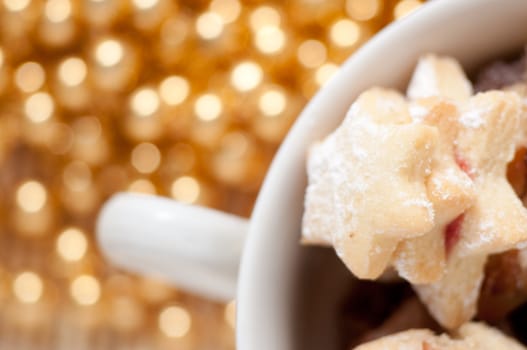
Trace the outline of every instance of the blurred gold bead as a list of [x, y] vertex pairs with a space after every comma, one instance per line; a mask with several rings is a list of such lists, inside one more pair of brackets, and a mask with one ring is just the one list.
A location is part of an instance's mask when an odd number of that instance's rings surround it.
[[68, 0], [48, 0], [44, 10], [44, 15], [39, 25], [37, 33], [43, 44], [50, 47], [61, 48], [67, 47], [72, 44], [74, 44], [74, 40], [77, 34], [77, 23], [73, 18], [71, 4]]
[[210, 9], [211, 11], [220, 15], [224, 23], [231, 23], [237, 20], [241, 12], [242, 7], [238, 0], [212, 0], [210, 4]]
[[58, 104], [67, 109], [78, 111], [83, 111], [93, 102], [93, 90], [90, 85], [88, 79], [88, 69], [84, 59], [77, 57], [70, 57], [61, 61], [56, 70], [56, 77], [54, 87], [54, 93]]
[[373, 19], [379, 13], [382, 6], [382, 1], [378, 0], [346, 0], [346, 10], [349, 15], [356, 20], [365, 21]]
[[8, 10], [14, 12], [18, 12], [23, 10], [26, 9], [31, 2], [31, 0], [3, 0], [4, 7]]
[[225, 306], [224, 317], [225, 321], [233, 328], [235, 328], [236, 320], [235, 322], [236, 316], [236, 308], [235, 301], [231, 301]]
[[181, 202], [190, 204], [196, 202], [200, 195], [200, 185], [198, 181], [194, 178], [189, 176], [183, 176], [178, 178], [172, 183], [171, 190], [171, 194], [173, 198]]
[[72, 8], [71, 4], [69, 0], [47, 0], [44, 11], [46, 18], [51, 22], [56, 23], [63, 22], [71, 16], [72, 12]]
[[70, 293], [74, 301], [80, 305], [86, 306], [91, 305], [97, 303], [100, 297], [101, 291], [99, 281], [95, 277], [88, 275], [81, 275], [73, 280], [70, 286]]
[[277, 89], [273, 89], [264, 92], [259, 99], [259, 108], [262, 113], [266, 116], [271, 117], [275, 117], [281, 114], [285, 109], [287, 104], [287, 100], [285, 96], [283, 91]]
[[80, 229], [71, 227], [73, 228], [68, 228], [61, 232], [57, 239], [56, 244], [56, 248], [57, 252], [61, 258], [68, 262], [72, 262], [81, 260], [86, 254], [88, 245], [86, 237], [84, 233]]
[[159, 0], [132, 0], [133, 3], [135, 7], [136, 7], [139, 9], [144, 10], [152, 8], [156, 6], [159, 2]]
[[180, 338], [184, 336], [188, 333], [190, 329], [192, 324], [190, 315], [187, 310], [182, 307], [176, 306], [171, 306], [164, 309], [160, 312], [158, 320], [158, 324], [160, 329], [166, 337], [176, 338]]
[[13, 292], [17, 299], [24, 303], [36, 303], [41, 297], [43, 293], [43, 284], [41, 279], [39, 275], [33, 272], [27, 271], [21, 273], [14, 279], [13, 286]]
[[219, 15], [213, 12], [206, 12], [199, 16], [196, 21], [196, 30], [199, 36], [206, 40], [210, 40], [215, 39], [221, 35], [223, 31], [224, 27], [222, 19]]
[[54, 111], [54, 102], [50, 94], [43, 92], [38, 92], [28, 97], [25, 102], [24, 107], [26, 117], [31, 121], [35, 123], [41, 123], [49, 119], [53, 115]]
[[264, 26], [257, 30], [255, 40], [255, 44], [258, 49], [263, 53], [268, 54], [275, 54], [281, 51], [284, 47], [286, 43], [286, 38], [285, 34], [281, 28], [274, 26]]
[[180, 104], [189, 96], [190, 86], [187, 80], [183, 77], [174, 75], [175, 76], [170, 76], [164, 79], [159, 86], [159, 94], [163, 102], [167, 104], [172, 106]]
[[47, 199], [47, 192], [42, 184], [34, 180], [30, 180], [20, 185], [16, 193], [17, 201], [18, 206], [23, 210], [29, 213], [33, 213], [37, 212], [43, 208], [46, 203]]
[[124, 54], [124, 50], [122, 44], [118, 41], [114, 39], [106, 39], [98, 44], [95, 50], [95, 57], [98, 64], [105, 67], [109, 67], [117, 65], [123, 58]]
[[302, 42], [297, 51], [297, 58], [301, 64], [308, 68], [314, 68], [318, 67], [323, 64], [326, 60], [327, 50], [324, 44], [317, 40], [310, 39]]
[[418, 9], [422, 4], [419, 0], [402, 0], [395, 6], [394, 11], [394, 15], [395, 19], [400, 19], [408, 15], [412, 12]]
[[159, 108], [160, 103], [158, 94], [154, 89], [150, 88], [140, 88], [133, 94], [130, 103], [131, 110], [139, 117], [147, 117], [153, 115]]
[[257, 31], [265, 27], [279, 27], [281, 22], [281, 17], [279, 12], [275, 8], [268, 6], [260, 6], [253, 11], [250, 16], [250, 26], [253, 31]]
[[[301, 97], [297, 91], [286, 91], [282, 91], [286, 100], [284, 109], [279, 115], [268, 115], [264, 113], [258, 113], [255, 117], [251, 119], [252, 131], [257, 137], [271, 144], [279, 144], [282, 140], [292, 123], [298, 115], [305, 104], [305, 100]], [[281, 89], [270, 86], [263, 91], [281, 91]], [[256, 177], [263, 175], [265, 171], [263, 168], [259, 168], [262, 174], [255, 174]], [[281, 98], [276, 99], [280, 100]]]
[[177, 2], [170, 0], [132, 0], [134, 7], [134, 12], [133, 23], [136, 28], [144, 32], [155, 33], [159, 28], [165, 18], [169, 17], [172, 13], [172, 6], [177, 6]]
[[0, 46], [0, 70], [3, 66], [4, 64], [4, 51]]
[[45, 79], [45, 74], [44, 70], [40, 64], [36, 62], [26, 62], [17, 68], [15, 75], [15, 83], [20, 90], [27, 93], [33, 92], [41, 88], [44, 83]]
[[240, 91], [248, 91], [253, 89], [259, 85], [262, 80], [263, 76], [263, 71], [261, 67], [257, 63], [249, 61], [244, 61], [235, 66], [231, 73], [231, 82], [236, 89]]
[[145, 174], [152, 173], [158, 168], [161, 161], [161, 154], [158, 148], [154, 144], [150, 143], [142, 143], [133, 148], [131, 156], [131, 162], [134, 168], [139, 172]]
[[316, 82], [320, 85], [318, 86], [322, 86], [328, 82], [333, 75], [337, 72], [339, 68], [336, 64], [331, 63], [327, 63], [323, 65], [318, 69], [317, 70], [315, 76]]
[[198, 118], [204, 121], [211, 121], [217, 119], [221, 114], [223, 109], [223, 105], [221, 99], [217, 95], [213, 94], [204, 94], [199, 97], [196, 101], [194, 107], [194, 111]]
[[87, 73], [87, 67], [85, 63], [82, 58], [76, 57], [71, 57], [64, 60], [60, 65], [58, 71], [58, 76], [60, 80], [64, 85], [72, 87], [79, 85], [86, 79]]
[[128, 191], [131, 192], [148, 194], [152, 194], [153, 195], [157, 193], [155, 186], [151, 181], [144, 179], [140, 179], [133, 181], [128, 187]]
[[110, 37], [106, 37], [101, 39], [96, 43], [92, 54], [94, 65], [90, 67], [90, 72], [96, 86], [102, 90], [121, 91], [130, 87], [139, 73], [138, 68], [138, 56], [135, 48], [131, 43], [118, 39]]
[[84, 0], [82, 9], [83, 19], [91, 26], [95, 27], [99, 26], [108, 27], [115, 23], [120, 17], [126, 16], [129, 5], [128, 0]]
[[359, 39], [361, 35], [361, 28], [358, 24], [351, 20], [347, 19], [340, 19], [334, 23], [331, 27], [330, 32], [330, 37], [333, 42], [337, 45], [342, 47], [346, 47], [353, 46]]

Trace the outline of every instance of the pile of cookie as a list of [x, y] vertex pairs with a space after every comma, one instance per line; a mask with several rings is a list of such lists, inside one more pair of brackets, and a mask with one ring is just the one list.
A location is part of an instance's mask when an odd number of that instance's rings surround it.
[[[307, 166], [309, 183], [306, 192], [303, 225], [303, 242], [330, 245], [353, 274], [362, 279], [378, 279], [392, 270], [409, 282], [434, 319], [444, 328], [457, 332], [455, 341], [445, 336], [437, 337], [426, 331], [413, 331], [389, 339], [427, 342], [431, 345], [422, 349], [472, 349], [467, 345], [479, 336], [492, 338], [496, 332], [481, 325], [466, 323], [475, 317], [489, 256], [521, 251], [527, 246], [527, 211], [519, 195], [525, 188], [525, 173], [518, 171], [511, 175], [511, 167], [525, 170], [523, 157], [527, 144], [527, 109], [525, 84], [517, 84], [498, 89], [477, 93], [458, 62], [452, 58], [426, 54], [419, 61], [414, 71], [405, 96], [394, 90], [376, 87], [363, 92], [352, 105], [342, 123], [336, 130], [310, 149]], [[519, 265], [522, 255], [517, 253], [513, 264]], [[359, 349], [375, 349], [365, 345]], [[454, 344], [437, 346], [432, 344]]]

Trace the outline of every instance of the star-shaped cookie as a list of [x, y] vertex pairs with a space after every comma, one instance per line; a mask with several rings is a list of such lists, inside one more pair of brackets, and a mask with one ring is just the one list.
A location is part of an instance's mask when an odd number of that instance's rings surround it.
[[[454, 221], [455, 230], [444, 232], [447, 251], [451, 257], [447, 262], [444, 277], [438, 281], [413, 286], [438, 321], [447, 328], [456, 328], [473, 317], [475, 313], [487, 255], [508, 250], [527, 239], [527, 212], [523, 207], [506, 178], [507, 163], [511, 161], [520, 138], [521, 104], [517, 94], [495, 91], [476, 95], [467, 99], [466, 92], [461, 92], [457, 98], [459, 111], [453, 122], [457, 131], [451, 143], [454, 147], [453, 156], [461, 169], [470, 176], [474, 187], [474, 201], [466, 212]], [[469, 81], [460, 70], [447, 81]], [[436, 89], [438, 95], [444, 97], [452, 97], [452, 92]], [[428, 70], [429, 84], [434, 85], [439, 78], [429, 74], [434, 70]], [[412, 81], [419, 81], [423, 87], [423, 79], [413, 77]], [[426, 251], [427, 242], [423, 242], [421, 249]], [[439, 70], [435, 70], [435, 75], [445, 74]], [[421, 61], [430, 60], [429, 55]], [[419, 69], [413, 74], [422, 74]], [[421, 119], [429, 118], [430, 113]], [[434, 58], [435, 63], [441, 58]]]
[[421, 59], [413, 75], [407, 93], [409, 101], [393, 90], [374, 88], [361, 94], [338, 129], [310, 150], [308, 165], [309, 185], [306, 192], [303, 237], [304, 241], [332, 245], [347, 267], [359, 278], [376, 279], [390, 266], [394, 266], [400, 276], [410, 281], [434, 317], [446, 328], [455, 328], [474, 317], [487, 256], [525, 245], [527, 241], [527, 212], [506, 178], [507, 165], [513, 158], [517, 148], [525, 143], [527, 138], [521, 126], [527, 124], [527, 114], [517, 91], [493, 91], [472, 96], [472, 87], [458, 63], [450, 58], [427, 55]]
[[469, 323], [462, 326], [456, 333], [451, 336], [446, 334], [436, 335], [431, 331], [426, 329], [414, 329], [390, 335], [368, 343], [358, 346], [353, 350], [382, 350], [393, 349], [416, 350], [525, 350], [525, 347], [496, 329], [488, 326], [482, 323]]

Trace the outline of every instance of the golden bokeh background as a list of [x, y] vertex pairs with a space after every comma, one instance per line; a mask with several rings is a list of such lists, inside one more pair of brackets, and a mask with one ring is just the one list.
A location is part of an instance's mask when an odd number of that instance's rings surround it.
[[98, 208], [112, 194], [119, 191], [154, 193], [248, 217], [265, 172], [281, 140], [309, 98], [335, 73], [340, 63], [384, 25], [405, 16], [421, 4], [416, 0], [291, 0], [287, 1], [225, 0], [0, 0], [0, 349], [234, 349], [234, 302], [224, 305], [207, 301], [152, 279], [133, 276], [107, 265], [99, 254], [94, 239], [94, 223]]

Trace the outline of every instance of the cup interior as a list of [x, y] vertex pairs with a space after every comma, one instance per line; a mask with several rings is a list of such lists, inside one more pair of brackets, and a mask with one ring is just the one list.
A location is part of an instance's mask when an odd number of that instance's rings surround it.
[[340, 340], [337, 318], [344, 298], [356, 285], [355, 280], [338, 259], [332, 249], [301, 246], [299, 242], [306, 180], [305, 159], [309, 145], [325, 136], [339, 124], [354, 99], [363, 91], [373, 86], [393, 87], [404, 90], [419, 56], [426, 53], [449, 55], [458, 59], [469, 74], [473, 72], [484, 63], [519, 52], [527, 42], [527, 0], [442, 0], [431, 2], [407, 18], [389, 26], [370, 41], [347, 61], [336, 75], [309, 103], [291, 130], [274, 160], [261, 191], [254, 210], [241, 268], [238, 298], [237, 345], [240, 350], [280, 349], [345, 349]]

